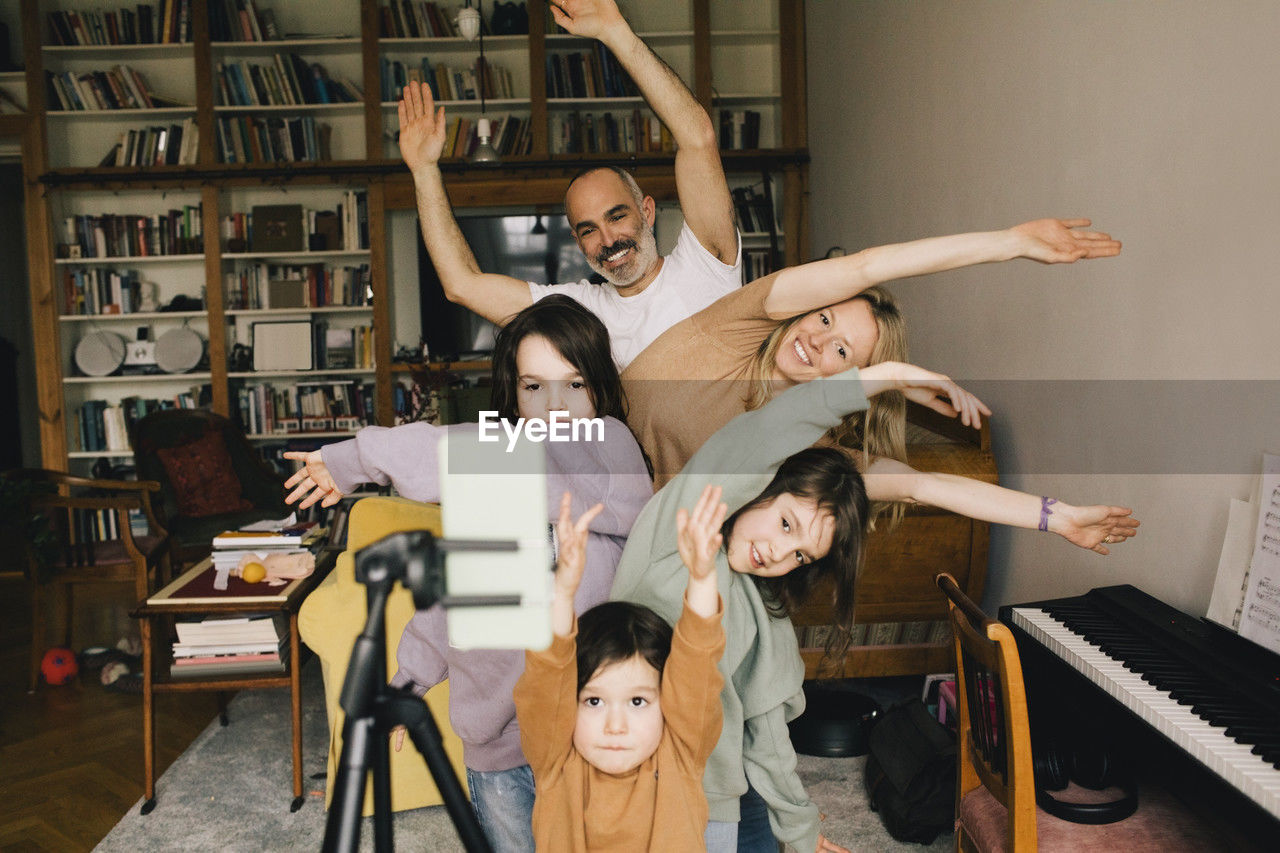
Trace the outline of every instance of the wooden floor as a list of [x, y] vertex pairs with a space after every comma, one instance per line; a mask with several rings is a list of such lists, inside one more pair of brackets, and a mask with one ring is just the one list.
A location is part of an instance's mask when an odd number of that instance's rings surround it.
[[[88, 673], [77, 682], [59, 688], [41, 684], [33, 695], [27, 693], [30, 638], [30, 614], [26, 587], [21, 580], [0, 577], [0, 851], [83, 851], [92, 849], [143, 795], [142, 725], [141, 696], [109, 692], [100, 685], [96, 673]], [[218, 713], [215, 693], [157, 695], [157, 775], [170, 765]]]

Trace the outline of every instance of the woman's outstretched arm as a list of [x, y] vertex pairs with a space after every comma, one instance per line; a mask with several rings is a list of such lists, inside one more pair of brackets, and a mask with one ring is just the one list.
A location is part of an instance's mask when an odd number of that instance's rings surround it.
[[1107, 505], [1076, 506], [1057, 500], [1016, 491], [970, 478], [950, 474], [921, 472], [895, 460], [880, 457], [867, 468], [863, 475], [869, 499], [880, 501], [905, 501], [934, 506], [976, 519], [1000, 524], [1054, 532], [1081, 548], [1103, 555], [1109, 554], [1108, 545], [1118, 544], [1137, 534], [1139, 522], [1126, 507]]
[[869, 287], [894, 280], [985, 263], [1004, 261], [1022, 257], [1048, 264], [1119, 255], [1122, 244], [1105, 233], [1088, 230], [1090, 219], [1040, 219], [998, 231], [965, 233], [869, 248], [848, 256], [824, 259], [777, 271], [764, 305], [769, 316], [780, 320], [847, 300]]

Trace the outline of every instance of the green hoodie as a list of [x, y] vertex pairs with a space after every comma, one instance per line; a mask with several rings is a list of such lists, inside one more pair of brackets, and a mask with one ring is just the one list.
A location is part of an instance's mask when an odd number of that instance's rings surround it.
[[[786, 723], [802, 713], [804, 668], [791, 620], [771, 616], [751, 576], [731, 571], [723, 549], [717, 556], [717, 585], [724, 604], [725, 651], [719, 665], [726, 682], [721, 694], [725, 726], [707, 765], [703, 782], [712, 821], [738, 822], [738, 801], [750, 782], [768, 804], [774, 836], [804, 852], [816, 849], [820, 818], [795, 772], [796, 759]], [[688, 576], [677, 549], [676, 511], [692, 508], [707, 484], [720, 485], [730, 514], [754, 499], [768, 485], [780, 464], [792, 454], [809, 447], [850, 412], [868, 407], [857, 369], [790, 388], [759, 409], [738, 416], [708, 439], [682, 471], [649, 501], [634, 524], [618, 567], [610, 597], [646, 604], [673, 625], [679, 618]]]

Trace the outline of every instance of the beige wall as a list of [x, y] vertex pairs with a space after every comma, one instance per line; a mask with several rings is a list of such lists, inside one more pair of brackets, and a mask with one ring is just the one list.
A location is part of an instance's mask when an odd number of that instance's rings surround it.
[[[1005, 485], [1078, 503], [1109, 502], [1132, 506], [1143, 521], [1140, 537], [1103, 559], [1042, 533], [1003, 529], [993, 532], [987, 605], [1072, 594], [1106, 583], [1129, 582], [1196, 614], [1207, 608], [1230, 498], [1248, 498], [1263, 448], [1280, 451], [1277, 382], [1135, 382], [1139, 380], [1280, 380], [1280, 292], [1274, 267], [1280, 238], [1280, 4], [1265, 2], [954, 2], [810, 0], [807, 5], [812, 241], [816, 253], [838, 243], [848, 250], [936, 234], [1001, 227], [1039, 216], [1087, 216], [1125, 242], [1122, 257], [1057, 268], [1019, 261], [900, 283], [895, 288], [910, 321], [914, 361], [980, 385], [995, 410], [995, 447]], [[1101, 380], [1084, 384], [999, 380]]]

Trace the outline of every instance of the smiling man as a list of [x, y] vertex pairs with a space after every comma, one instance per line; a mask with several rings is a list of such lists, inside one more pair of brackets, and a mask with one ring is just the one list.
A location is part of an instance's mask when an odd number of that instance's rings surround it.
[[562, 0], [550, 6], [556, 22], [575, 35], [597, 39], [613, 53], [676, 141], [675, 177], [684, 223], [672, 253], [659, 256], [653, 231], [657, 205], [625, 170], [608, 166], [585, 170], [571, 180], [565, 196], [566, 217], [589, 266], [605, 279], [604, 283], [537, 284], [481, 271], [454, 218], [438, 167], [447, 129], [443, 108], [436, 109], [428, 86], [410, 83], [399, 106], [400, 150], [413, 175], [424, 241], [449, 299], [500, 325], [537, 299], [561, 292], [588, 306], [610, 331], [614, 359], [620, 370], [670, 326], [699, 311], [741, 284], [741, 253], [731, 199], [710, 117], [675, 73], [635, 35], [612, 0]]

